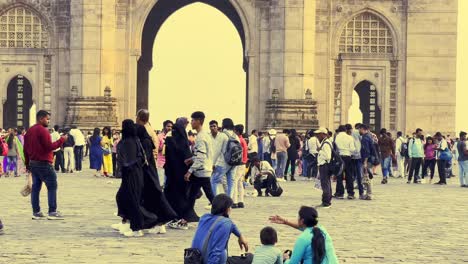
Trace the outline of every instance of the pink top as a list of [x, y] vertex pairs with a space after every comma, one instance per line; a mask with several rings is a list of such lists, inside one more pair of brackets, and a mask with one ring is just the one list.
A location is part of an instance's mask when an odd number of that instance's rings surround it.
[[162, 132], [158, 136], [159, 142], [159, 146], [156, 146], [158, 152], [157, 161], [157, 166], [158, 168], [162, 168], [164, 166], [165, 162], [165, 157], [163, 154], [163, 149], [165, 145], [165, 142], [166, 134]]
[[242, 156], [242, 160], [243, 164], [246, 164], [248, 160], [248, 146], [245, 140], [241, 134], [239, 137], [239, 139], [240, 143], [243, 150]]
[[424, 147], [425, 157], [426, 160], [432, 160], [436, 158], [435, 154], [436, 152], [436, 144], [429, 144], [431, 145], [427, 145]]

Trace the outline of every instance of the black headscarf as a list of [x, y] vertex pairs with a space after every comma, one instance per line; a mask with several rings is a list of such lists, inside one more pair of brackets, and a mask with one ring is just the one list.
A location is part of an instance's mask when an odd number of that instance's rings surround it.
[[122, 139], [133, 137], [137, 136], [136, 135], [136, 132], [135, 125], [134, 121], [130, 119], [127, 119], [122, 122]]

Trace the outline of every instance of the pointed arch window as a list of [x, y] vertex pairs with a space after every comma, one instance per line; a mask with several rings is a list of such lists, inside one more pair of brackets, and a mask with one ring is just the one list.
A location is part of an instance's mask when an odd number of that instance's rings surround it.
[[48, 48], [49, 36], [48, 31], [45, 24], [37, 14], [31, 10], [25, 7], [16, 7], [7, 11], [0, 16], [0, 48]]
[[390, 54], [394, 52], [394, 41], [390, 30], [387, 24], [382, 19], [371, 13], [365, 12], [356, 16], [346, 24], [341, 34], [339, 41], [339, 53], [360, 53], [383, 54]]

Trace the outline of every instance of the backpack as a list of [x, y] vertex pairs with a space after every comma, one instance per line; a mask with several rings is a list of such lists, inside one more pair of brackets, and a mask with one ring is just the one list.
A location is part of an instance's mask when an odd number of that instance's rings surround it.
[[280, 197], [282, 195], [283, 191], [282, 187], [280, 186], [278, 182], [276, 182], [276, 188], [272, 188], [270, 191], [270, 194], [274, 197]]
[[224, 154], [224, 158], [227, 164], [231, 166], [236, 166], [241, 165], [243, 164], [242, 159], [243, 150], [239, 140], [238, 140], [231, 136], [226, 132], [225, 133], [228, 137], [227, 148], [226, 146], [226, 151]]
[[335, 149], [336, 145], [334, 143], [333, 146], [330, 142], [326, 141], [323, 143], [321, 149], [325, 143], [329, 145], [332, 151], [332, 157], [328, 164], [330, 172], [334, 175], [337, 176], [337, 175], [341, 175], [344, 169], [344, 161]]
[[372, 150], [369, 158], [369, 162], [374, 166], [380, 165], [381, 163], [380, 147], [379, 146], [377, 143], [373, 143], [372, 146]]
[[271, 154], [276, 152], [275, 139], [276, 138], [271, 139], [273, 138], [269, 137], [270, 139], [270, 152]]
[[400, 155], [403, 157], [409, 157], [408, 145], [409, 144], [400, 139], [402, 142], [400, 151]]

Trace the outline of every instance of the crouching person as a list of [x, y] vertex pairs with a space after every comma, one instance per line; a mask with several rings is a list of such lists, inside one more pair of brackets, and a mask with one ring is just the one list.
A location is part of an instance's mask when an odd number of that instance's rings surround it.
[[250, 174], [254, 177], [254, 188], [258, 191], [258, 196], [262, 196], [262, 189], [266, 189], [265, 193], [266, 197], [270, 195], [272, 190], [277, 190], [277, 182], [276, 178], [275, 171], [267, 161], [261, 161], [257, 158], [252, 159], [253, 166]]

